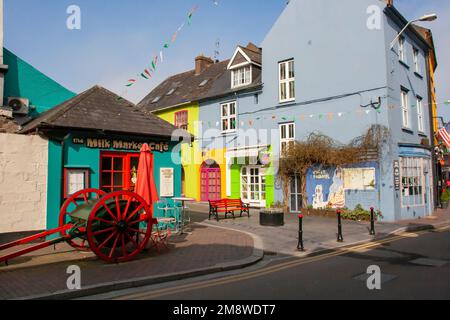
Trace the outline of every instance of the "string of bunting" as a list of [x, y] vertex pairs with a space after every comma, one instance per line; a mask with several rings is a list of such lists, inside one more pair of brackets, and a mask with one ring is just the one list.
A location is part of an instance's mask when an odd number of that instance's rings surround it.
[[[361, 117], [369, 115], [376, 113], [381, 114], [382, 111], [381, 108], [375, 109], [369, 109], [365, 110], [360, 107], [353, 111], [338, 112], [334, 112], [311, 114], [302, 114], [298, 116], [278, 116], [274, 114], [272, 115], [262, 115], [255, 118], [240, 122], [242, 128], [248, 123], [251, 128], [257, 122], [270, 120], [279, 122], [280, 121], [296, 121], [297, 119], [301, 122], [307, 121], [309, 119], [315, 119], [331, 121], [337, 118], [344, 118], [345, 116], [356, 115]], [[392, 110], [399, 108], [402, 109], [402, 106], [389, 105], [387, 109]], [[200, 123], [207, 124], [210, 129], [213, 125], [213, 122], [209, 121], [208, 122], [202, 121]], [[450, 105], [450, 100], [442, 103], [437, 103], [436, 105]], [[214, 126], [218, 127], [220, 126], [220, 122], [216, 122]], [[412, 108], [416, 108], [416, 105], [412, 105]]]
[[[199, 10], [199, 5], [195, 5], [187, 14], [187, 19], [184, 21], [182, 23], [172, 35], [170, 39], [163, 43], [162, 47], [159, 51], [159, 53], [150, 59], [150, 66], [146, 67], [134, 78], [130, 78], [125, 85], [125, 87], [129, 88], [133, 86], [141, 80], [150, 80], [153, 76], [153, 75], [157, 70], [159, 64], [164, 62], [164, 51], [170, 48], [170, 46], [176, 42], [179, 36], [179, 35], [186, 26], [191, 26], [195, 13]], [[212, 0], [214, 5], [218, 5], [220, 0]]]

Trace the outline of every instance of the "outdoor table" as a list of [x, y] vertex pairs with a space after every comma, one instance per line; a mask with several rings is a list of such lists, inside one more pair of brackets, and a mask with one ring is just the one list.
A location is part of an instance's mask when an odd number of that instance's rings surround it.
[[181, 202], [182, 204], [182, 215], [181, 220], [180, 235], [185, 234], [184, 230], [186, 218], [186, 208], [185, 203], [188, 202], [193, 202], [196, 200], [192, 198], [180, 197], [176, 197], [178, 198], [173, 198], [174, 201]]

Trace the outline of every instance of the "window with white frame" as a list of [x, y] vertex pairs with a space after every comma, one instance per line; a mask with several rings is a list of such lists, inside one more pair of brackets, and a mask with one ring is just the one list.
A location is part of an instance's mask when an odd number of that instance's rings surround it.
[[426, 132], [425, 131], [424, 116], [424, 114], [422, 98], [418, 97], [417, 98], [417, 105], [418, 123], [418, 131], [422, 133]]
[[261, 206], [264, 206], [266, 199], [266, 176], [265, 169], [257, 166], [244, 166], [241, 170], [241, 196], [242, 200], [246, 203], [260, 203]]
[[424, 160], [420, 158], [411, 158], [406, 157], [400, 158], [401, 166], [401, 170], [402, 184], [401, 188], [402, 194], [402, 207], [410, 207], [423, 206], [425, 197], [424, 192], [425, 192], [424, 183]]
[[279, 65], [279, 98], [280, 102], [286, 102], [295, 100], [295, 75], [294, 60], [288, 60], [290, 61], [280, 62]]
[[403, 127], [406, 128], [410, 128], [409, 108], [408, 95], [408, 91], [404, 89], [401, 89], [401, 97], [402, 111]]
[[288, 151], [291, 146], [295, 144], [295, 123], [287, 123], [283, 124], [280, 124], [280, 155], [283, 157]]
[[416, 73], [420, 75], [421, 73], [420, 58], [420, 54], [418, 49], [416, 48], [414, 48], [413, 52], [414, 70]]
[[399, 60], [406, 64], [407, 63], [406, 48], [406, 41], [404, 37], [400, 37], [399, 42], [398, 55], [399, 53]]
[[233, 70], [232, 71], [232, 88], [235, 88], [250, 85], [252, 82], [252, 69], [250, 65], [244, 67]]
[[223, 133], [232, 132], [236, 131], [237, 127], [237, 108], [235, 100], [234, 102], [230, 102], [222, 104], [221, 107], [221, 128]]

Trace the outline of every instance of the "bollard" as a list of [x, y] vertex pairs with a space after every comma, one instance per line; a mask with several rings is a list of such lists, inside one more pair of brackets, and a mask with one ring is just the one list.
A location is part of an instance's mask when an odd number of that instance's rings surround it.
[[344, 242], [344, 240], [342, 230], [342, 219], [341, 214], [342, 214], [341, 210], [339, 210], [337, 211], [338, 219], [338, 229], [337, 242]]
[[299, 220], [299, 240], [297, 249], [302, 252], [306, 251], [305, 250], [304, 248], [303, 235], [303, 218], [304, 218], [303, 214], [301, 214], [298, 216]]
[[371, 236], [375, 236], [376, 235], [375, 226], [375, 210], [372, 206], [371, 211], [371, 221], [370, 234]]

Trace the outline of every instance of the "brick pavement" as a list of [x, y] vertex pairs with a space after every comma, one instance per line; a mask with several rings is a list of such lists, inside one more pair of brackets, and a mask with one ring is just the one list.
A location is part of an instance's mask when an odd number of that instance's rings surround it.
[[[0, 266], [0, 299], [13, 299], [37, 295], [50, 294], [67, 289], [66, 284], [68, 276], [66, 272], [68, 266], [75, 264], [82, 269], [82, 287], [106, 283], [170, 274], [217, 266], [221, 264], [233, 262], [248, 258], [253, 254], [253, 239], [248, 235], [234, 231], [194, 225], [192, 234], [184, 236], [173, 236], [170, 241], [170, 250], [160, 253], [150, 252], [143, 255], [138, 260], [118, 265], [107, 265], [97, 259], [92, 259], [93, 256], [81, 257], [85, 260], [57, 262], [61, 253], [51, 254], [47, 252], [43, 256], [28, 256], [17, 264], [13, 264], [9, 267]], [[34, 265], [30, 261], [35, 261], [43, 258], [42, 265]], [[80, 259], [79, 253], [72, 252], [73, 260]], [[63, 249], [65, 255], [69, 254]]]

